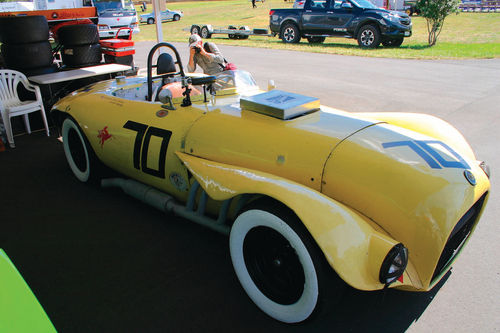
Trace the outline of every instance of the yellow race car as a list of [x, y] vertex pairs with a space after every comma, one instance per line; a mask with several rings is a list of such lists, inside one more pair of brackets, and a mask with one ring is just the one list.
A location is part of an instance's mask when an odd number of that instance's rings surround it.
[[[448, 270], [475, 228], [487, 201], [490, 187], [488, 166], [477, 160], [463, 136], [448, 123], [428, 115], [404, 113], [349, 113], [324, 106], [315, 98], [273, 89], [268, 91], [260, 90], [250, 74], [242, 70], [225, 71], [215, 76], [184, 73], [180, 56], [172, 45], [160, 42], [148, 54], [148, 77], [117, 78], [87, 86], [60, 100], [51, 111], [60, 126], [65, 155], [72, 172], [81, 182], [100, 181], [103, 187], [119, 186], [127, 193], [153, 206], [229, 235], [229, 248], [235, 272], [246, 293], [260, 309], [273, 318], [288, 323], [304, 321], [336, 301], [346, 283], [359, 290], [376, 290], [389, 287], [413, 291], [429, 291]], [[154, 65], [155, 53], [160, 47], [169, 50], [160, 55]], [[121, 177], [105, 178], [110, 168]]]

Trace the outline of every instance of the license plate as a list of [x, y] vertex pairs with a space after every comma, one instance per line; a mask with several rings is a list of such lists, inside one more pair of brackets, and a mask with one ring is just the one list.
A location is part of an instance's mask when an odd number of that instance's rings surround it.
[[410, 36], [410, 32], [409, 31], [405, 31], [404, 36]]

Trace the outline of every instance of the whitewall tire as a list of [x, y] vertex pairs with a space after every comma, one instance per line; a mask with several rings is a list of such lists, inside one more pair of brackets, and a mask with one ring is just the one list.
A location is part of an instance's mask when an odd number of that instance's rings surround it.
[[90, 180], [91, 164], [91, 148], [87, 145], [86, 140], [81, 132], [80, 128], [76, 124], [71, 118], [67, 118], [63, 121], [62, 128], [62, 136], [65, 155], [69, 166], [76, 178], [82, 182], [87, 182]]
[[310, 317], [317, 307], [319, 296], [319, 286], [317, 268], [315, 264], [314, 256], [304, 241], [285, 215], [276, 214], [266, 210], [256, 209], [250, 209], [238, 216], [232, 227], [230, 235], [230, 250], [233, 266], [240, 282], [247, 294], [258, 307], [268, 315], [277, 320], [287, 323], [297, 323], [305, 320]]

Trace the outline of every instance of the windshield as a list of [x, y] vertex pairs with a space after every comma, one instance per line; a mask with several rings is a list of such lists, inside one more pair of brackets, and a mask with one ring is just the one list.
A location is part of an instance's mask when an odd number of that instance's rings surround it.
[[256, 88], [257, 85], [254, 79], [250, 73], [242, 70], [230, 70], [224, 71], [216, 74], [217, 79], [215, 83], [216, 90], [220, 90], [228, 88], [236, 88], [241, 89]]
[[351, 0], [351, 2], [357, 6], [357, 7], [367, 9], [378, 9], [380, 8], [374, 5], [374, 4], [367, 0]]
[[124, 9], [126, 10], [130, 10], [135, 11], [135, 9], [131, 0], [124, 0], [122, 3], [122, 0], [94, 0], [94, 4], [97, 9], [98, 13], [100, 13], [106, 11], [119, 11]]
[[135, 8], [133, 2], [130, 0], [125, 0], [124, 3], [124, 8], [128, 10], [135, 10]]

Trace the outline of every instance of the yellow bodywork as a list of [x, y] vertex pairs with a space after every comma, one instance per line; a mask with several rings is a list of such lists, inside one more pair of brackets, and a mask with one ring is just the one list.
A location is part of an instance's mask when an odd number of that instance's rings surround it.
[[[432, 278], [438, 259], [455, 224], [482, 196], [487, 196], [490, 184], [465, 139], [451, 126], [436, 118], [411, 114], [352, 114], [322, 106], [320, 111], [285, 121], [240, 108], [238, 95], [233, 88], [204, 103], [198, 95], [191, 107], [180, 107], [180, 100], [174, 100], [175, 110], [165, 110], [160, 103], [115, 96], [120, 89], [139, 90], [140, 81], [132, 81], [127, 87], [109, 80], [78, 92], [58, 102], [53, 109], [68, 114], [78, 122], [99, 159], [108, 166], [126, 175], [170, 194], [180, 201], [186, 202], [192, 174], [212, 200], [224, 200], [248, 193], [266, 195], [284, 203], [296, 213], [318, 244], [330, 264], [343, 280], [357, 289], [372, 290], [383, 288], [379, 275], [381, 263], [394, 244], [403, 243], [409, 250], [409, 262], [402, 280], [390, 285], [410, 290], [428, 290], [440, 279]], [[143, 169], [158, 170], [163, 140], [157, 135], [150, 136], [147, 143], [125, 124], [130, 122], [171, 132], [165, 157], [164, 178], [146, 173]], [[465, 180], [463, 168], [445, 166], [454, 164], [466, 165], [475, 177], [477, 185], [473, 186]], [[428, 151], [427, 155], [417, 154], [413, 142], [421, 144]], [[437, 166], [421, 156], [437, 154]], [[103, 142], [100, 134], [105, 127], [111, 136]], [[261, 91], [253, 90], [245, 93], [251, 95]], [[408, 146], [393, 143], [408, 142]]]

